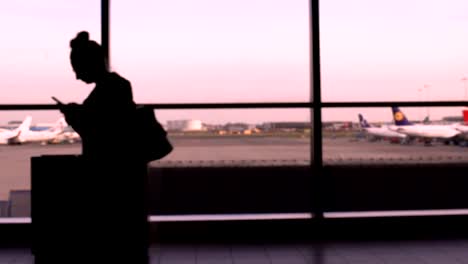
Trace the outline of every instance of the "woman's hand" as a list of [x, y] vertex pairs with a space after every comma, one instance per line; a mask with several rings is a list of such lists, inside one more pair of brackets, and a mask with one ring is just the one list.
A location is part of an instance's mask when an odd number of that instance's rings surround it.
[[59, 104], [59, 109], [60, 111], [65, 117], [66, 122], [73, 127], [73, 126], [79, 118], [80, 114], [81, 105], [74, 103], [71, 103], [67, 104]]
[[79, 104], [75, 103], [71, 103], [67, 104], [59, 104], [59, 108], [60, 112], [64, 114], [64, 115], [71, 114], [81, 107]]

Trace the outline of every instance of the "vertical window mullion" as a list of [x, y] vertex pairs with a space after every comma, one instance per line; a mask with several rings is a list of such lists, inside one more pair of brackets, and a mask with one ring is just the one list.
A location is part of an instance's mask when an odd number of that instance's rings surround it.
[[110, 37], [110, 0], [101, 0], [101, 44], [103, 48], [106, 61], [106, 66], [109, 71], [110, 68], [110, 41], [109, 43]]
[[323, 192], [322, 180], [323, 170], [323, 156], [322, 133], [322, 115], [321, 87], [320, 54], [319, 25], [319, 0], [310, 0], [309, 4], [310, 16], [309, 14], [310, 32], [310, 64], [311, 78], [310, 82], [311, 86], [311, 99], [312, 103], [311, 116], [313, 129], [311, 135], [311, 174], [311, 197], [313, 206], [312, 210], [315, 218], [319, 219], [323, 218], [323, 204], [321, 192]]

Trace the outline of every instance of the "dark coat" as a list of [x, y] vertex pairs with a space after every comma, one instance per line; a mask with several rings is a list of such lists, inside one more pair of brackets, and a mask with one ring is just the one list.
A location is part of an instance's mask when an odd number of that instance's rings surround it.
[[82, 141], [83, 156], [89, 158], [102, 160], [107, 159], [111, 160], [132, 158], [135, 151], [133, 129], [134, 113], [136, 106], [133, 100], [132, 90], [130, 82], [115, 73], [107, 73], [105, 77], [98, 83], [94, 89], [84, 101], [82, 105], [77, 106], [76, 109], [65, 115], [67, 121], [81, 137]]

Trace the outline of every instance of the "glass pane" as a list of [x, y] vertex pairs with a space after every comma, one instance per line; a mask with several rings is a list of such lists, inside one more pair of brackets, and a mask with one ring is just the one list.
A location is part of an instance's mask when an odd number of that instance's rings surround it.
[[[81, 153], [81, 146], [80, 139], [76, 133], [64, 122], [60, 113], [56, 111], [4, 111], [0, 113], [0, 161], [2, 170], [0, 174], [0, 217], [30, 217], [30, 186], [31, 172], [30, 161], [31, 157], [43, 155], [72, 155]], [[27, 126], [30, 121], [30, 127]]]
[[169, 130], [169, 138], [174, 146], [173, 152], [163, 159], [150, 163], [150, 219], [166, 219], [153, 217], [172, 215], [226, 215], [228, 219], [234, 214], [267, 214], [271, 217], [310, 217], [311, 200], [310, 195], [310, 111], [306, 109], [291, 110], [281, 109], [264, 109], [244, 110], [234, 109], [232, 110], [174, 110], [156, 111], [158, 119]]
[[[178, 110], [156, 111], [159, 120], [169, 132], [169, 137], [175, 148], [170, 155], [161, 160], [150, 163], [151, 168], [176, 168], [182, 166], [202, 167], [213, 166], [223, 167], [233, 165], [237, 167], [270, 167], [275, 166], [301, 168], [307, 167], [310, 163], [310, 112], [306, 109], [293, 110], [275, 109], [266, 110]], [[0, 158], [2, 170], [0, 174], [0, 217], [30, 217], [31, 158], [43, 155], [76, 155], [81, 153], [81, 145], [79, 137], [61, 119], [61, 114], [56, 111], [3, 111], [0, 115], [2, 141], [0, 145]], [[306, 174], [296, 178], [289, 177], [292, 185], [305, 186], [302, 182], [308, 180], [307, 171]], [[29, 129], [23, 130], [29, 116], [32, 120]], [[243, 204], [238, 204], [237, 212], [243, 212]], [[299, 203], [297, 208], [310, 208]], [[185, 173], [179, 173], [173, 177], [182, 177]], [[270, 212], [267, 206], [261, 212]], [[266, 188], [264, 192], [272, 191], [273, 188]], [[257, 184], [262, 182], [256, 177]], [[298, 195], [303, 195], [307, 195], [301, 191]], [[164, 186], [171, 185], [166, 182]]]
[[111, 6], [112, 19], [111, 50], [112, 69], [132, 81], [136, 102], [170, 103], [177, 102], [200, 102], [309, 101], [309, 40], [308, 1], [274, 1], [260, 0], [224, 1], [204, 0], [200, 1], [182, 0], [160, 1], [139, 0], [113, 2]]
[[87, 0], [70, 2], [57, 0], [48, 0], [40, 1], [29, 0], [25, 1], [11, 1], [3, 2], [0, 11], [0, 23], [2, 27], [3, 41], [0, 42], [0, 88], [3, 95], [0, 103], [54, 103], [49, 97], [55, 96], [65, 102], [72, 101], [81, 102], [89, 91], [88, 87], [84, 83], [77, 81], [70, 65], [69, 58], [70, 51], [69, 42], [80, 31], [85, 30], [89, 32], [92, 39], [100, 43], [100, 1]]
[[396, 109], [386, 108], [355, 108], [323, 109], [323, 130], [324, 164], [403, 164], [462, 163], [468, 161], [468, 152], [464, 149], [468, 144], [468, 111], [460, 107], [446, 107], [432, 108], [402, 107]]
[[414, 0], [380, 1], [359, 0], [355, 1], [329, 0], [320, 2], [321, 46], [323, 101], [403, 101], [466, 100], [468, 85], [468, 37], [468, 17], [466, 16], [467, 2], [459, 0], [437, 1]]
[[222, 164], [228, 162], [238, 163], [242, 161], [247, 161], [252, 165], [285, 164], [310, 164], [310, 111], [301, 109], [297, 110], [270, 109], [266, 110], [234, 110], [156, 110], [158, 120], [165, 126], [169, 133], [169, 137], [175, 148], [171, 154], [162, 160], [153, 163], [156, 167], [158, 163], [170, 162], [181, 162], [185, 163], [194, 162], [200, 164]]
[[324, 148], [325, 178], [324, 207], [325, 217], [378, 217], [459, 214], [466, 214], [466, 186], [468, 181], [466, 175], [468, 156], [466, 149], [468, 145], [468, 110], [461, 107], [394, 107], [396, 108], [385, 107], [381, 108], [358, 108], [324, 109], [323, 138]]

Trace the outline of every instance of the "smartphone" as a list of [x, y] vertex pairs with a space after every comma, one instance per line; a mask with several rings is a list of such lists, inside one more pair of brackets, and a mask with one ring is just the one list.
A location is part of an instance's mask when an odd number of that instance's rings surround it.
[[51, 98], [57, 103], [59, 104], [63, 104], [61, 101], [56, 98], [57, 97], [52, 96]]

